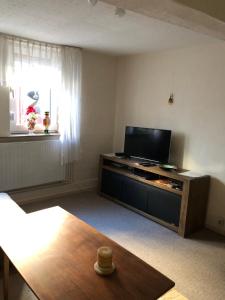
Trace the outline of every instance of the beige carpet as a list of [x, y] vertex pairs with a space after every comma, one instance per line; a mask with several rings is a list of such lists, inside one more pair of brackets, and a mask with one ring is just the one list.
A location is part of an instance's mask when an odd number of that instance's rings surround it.
[[172, 290], [168, 292], [163, 296], [158, 299], [160, 300], [188, 300], [187, 298], [182, 295], [174, 288]]
[[[186, 239], [181, 238], [175, 233], [133, 212], [118, 205], [113, 202], [100, 197], [93, 193], [83, 193], [62, 199], [23, 206], [27, 212], [52, 206], [59, 205], [82, 219], [99, 230], [148, 263], [173, 280], [176, 284], [175, 289], [168, 294], [164, 296], [163, 300], [179, 300], [183, 299], [196, 300], [225, 300], [225, 238], [206, 230], [201, 231]], [[21, 296], [12, 298], [9, 300], [33, 300], [32, 294], [15, 275], [14, 282], [18, 284]]]

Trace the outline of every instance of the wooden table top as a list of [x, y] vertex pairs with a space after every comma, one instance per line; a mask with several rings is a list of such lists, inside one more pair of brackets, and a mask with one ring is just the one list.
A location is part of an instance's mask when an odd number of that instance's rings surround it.
[[[156, 299], [173, 287], [175, 283], [140, 259], [84, 222], [59, 207], [55, 207], [25, 215], [18, 224], [9, 223], [0, 238], [0, 245], [11, 261], [38, 298], [42, 300], [50, 300], [113, 299]], [[113, 250], [113, 260], [116, 266], [116, 271], [108, 277], [103, 277], [96, 274], [94, 270], [93, 266], [96, 261], [96, 255], [97, 249], [102, 246], [110, 246]]]

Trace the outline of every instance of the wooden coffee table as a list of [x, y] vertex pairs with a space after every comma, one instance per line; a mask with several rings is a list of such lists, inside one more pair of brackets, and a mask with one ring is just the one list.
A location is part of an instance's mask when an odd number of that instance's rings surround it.
[[[42, 300], [53, 300], [110, 299], [156, 299], [162, 295], [174, 286], [174, 282], [169, 279], [146, 263], [78, 218], [59, 207], [54, 207], [25, 215], [18, 224], [9, 224], [1, 237], [1, 246], [5, 254], [4, 267], [5, 298], [7, 298], [8, 278], [8, 261], [10, 260], [37, 297]], [[110, 246], [113, 250], [113, 260], [116, 266], [116, 271], [108, 277], [103, 277], [96, 274], [93, 267], [96, 260], [96, 252], [99, 246]]]

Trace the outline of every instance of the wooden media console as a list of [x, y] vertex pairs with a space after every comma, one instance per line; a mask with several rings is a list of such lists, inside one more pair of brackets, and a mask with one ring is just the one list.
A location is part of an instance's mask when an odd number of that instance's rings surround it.
[[137, 161], [133, 159], [121, 158], [117, 157], [113, 154], [103, 154], [100, 156], [99, 177], [99, 193], [104, 196], [121, 204], [175, 231], [180, 235], [184, 237], [204, 227], [210, 179], [209, 176], [192, 177], [184, 175], [184, 170], [166, 171], [157, 166], [143, 166]]

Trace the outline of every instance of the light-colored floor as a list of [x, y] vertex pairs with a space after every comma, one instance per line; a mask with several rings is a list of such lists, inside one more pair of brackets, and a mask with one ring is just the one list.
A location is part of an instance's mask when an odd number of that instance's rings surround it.
[[[176, 290], [190, 300], [225, 300], [225, 238], [207, 230], [203, 230], [186, 239], [181, 238], [175, 233], [113, 202], [98, 196], [92, 192], [87, 192], [65, 198], [26, 205], [23, 208], [28, 212], [52, 206], [59, 205], [74, 214], [106, 235], [154, 267], [173, 280], [176, 284]], [[18, 275], [13, 275], [12, 278], [14, 290], [11, 293], [11, 300], [30, 300], [35, 298], [30, 291], [24, 284]], [[168, 296], [168, 299], [178, 299], [175, 291]]]

